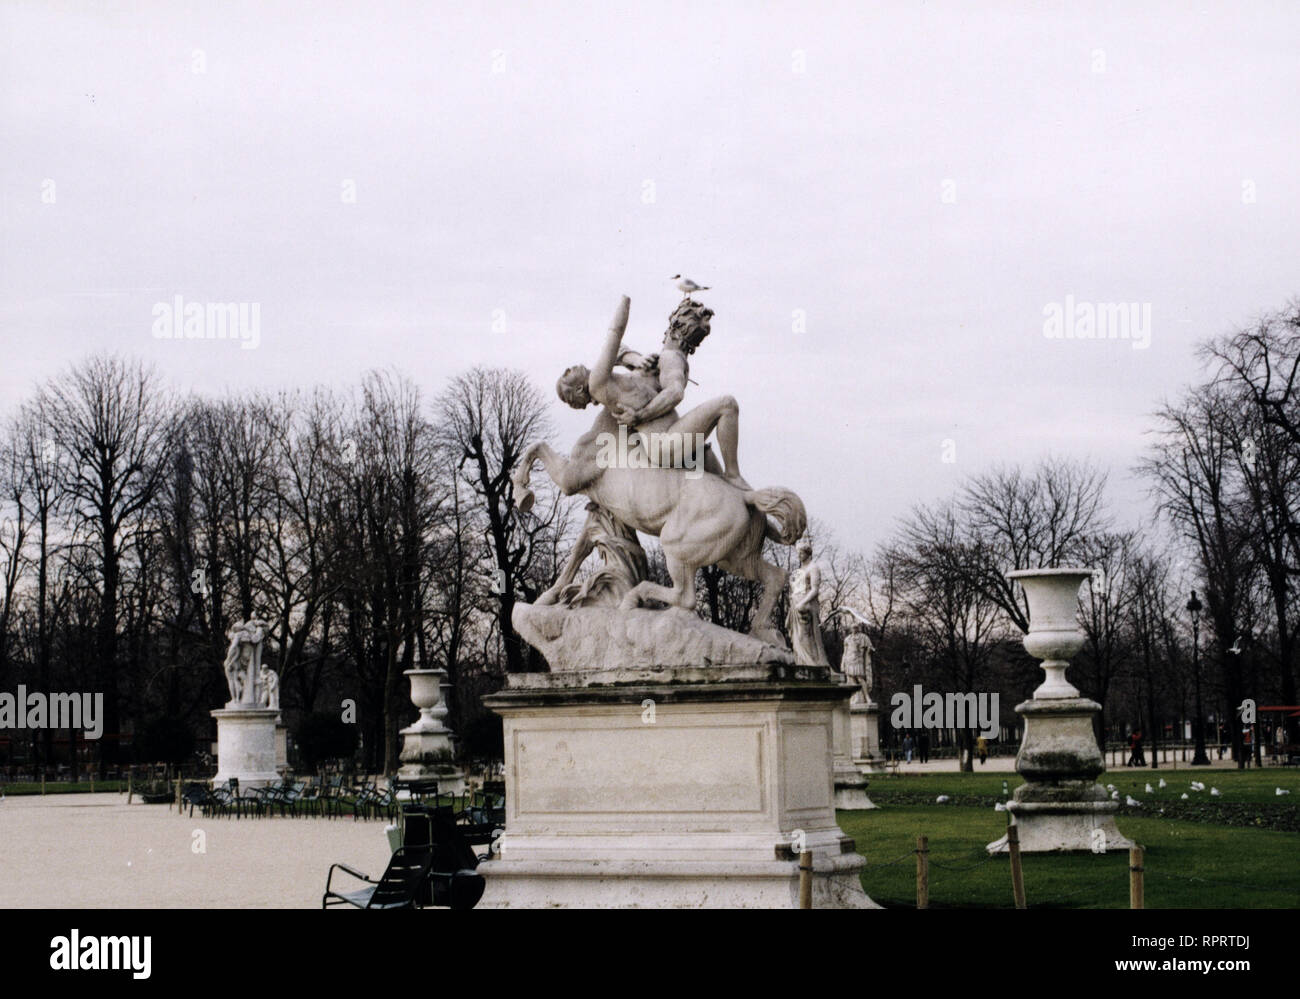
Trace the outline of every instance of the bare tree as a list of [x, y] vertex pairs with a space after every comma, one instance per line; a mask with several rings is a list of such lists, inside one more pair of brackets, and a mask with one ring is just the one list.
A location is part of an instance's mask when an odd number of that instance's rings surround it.
[[510, 617], [521, 592], [526, 600], [539, 594], [550, 582], [533, 575], [535, 559], [545, 554], [546, 539], [555, 529], [560, 504], [553, 498], [545, 514], [515, 515], [510, 476], [528, 443], [549, 437], [550, 426], [541, 397], [521, 372], [477, 367], [453, 380], [435, 404], [438, 437], [462, 481], [472, 489], [492, 562], [493, 578], [492, 586], [497, 602], [497, 628], [505, 650], [507, 672], [542, 668], [539, 658], [514, 632]]
[[[41, 388], [40, 404], [48, 415], [63, 475], [61, 485], [69, 500], [75, 530], [96, 550], [99, 602], [93, 674], [105, 697], [105, 731], [115, 734], [119, 731], [118, 623], [124, 536], [137, 529], [164, 479], [173, 423], [170, 398], [153, 370], [138, 362], [99, 354], [77, 364]], [[115, 755], [115, 742], [109, 742], [106, 755]]]

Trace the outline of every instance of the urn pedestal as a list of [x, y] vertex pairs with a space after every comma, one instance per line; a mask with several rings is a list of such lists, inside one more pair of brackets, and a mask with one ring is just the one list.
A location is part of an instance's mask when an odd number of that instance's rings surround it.
[[[1008, 573], [1008, 578], [1021, 582], [1029, 604], [1030, 629], [1023, 640], [1026, 650], [1042, 660], [1046, 677], [1031, 699], [1016, 706], [1026, 725], [1016, 760], [1016, 769], [1027, 782], [1016, 789], [1007, 809], [1017, 830], [1020, 852], [1088, 851], [1099, 853], [1133, 846], [1114, 825], [1118, 806], [1095, 781], [1106, 767], [1093, 730], [1093, 720], [1102, 708], [1095, 702], [1082, 696], [1065, 678], [1068, 659], [1082, 647], [1083, 636], [1076, 623], [1078, 589], [1092, 571], [1083, 569], [1039, 569]], [[989, 853], [1008, 852], [1006, 835], [987, 846]]]
[[465, 774], [454, 762], [453, 732], [443, 724], [449, 711], [442, 699], [442, 685], [448, 674], [443, 669], [414, 669], [403, 672], [410, 680], [412, 701], [421, 713], [415, 724], [401, 730], [403, 745], [399, 757], [402, 764], [397, 775], [401, 780], [435, 780], [440, 793], [461, 794], [465, 791]]
[[238, 778], [241, 788], [256, 787], [278, 781], [281, 775], [277, 768], [277, 724], [280, 719], [279, 709], [241, 706], [212, 710], [209, 714], [216, 719], [218, 728], [217, 749], [218, 772], [213, 779], [213, 785], [224, 784], [229, 778]]
[[879, 727], [880, 723], [880, 708], [878, 704], [861, 700], [856, 700], [849, 703], [850, 723], [851, 758], [854, 765], [864, 774], [881, 773], [886, 771], [886, 762], [880, 749]]
[[865, 861], [836, 824], [833, 772], [836, 708], [846, 696], [827, 668], [756, 664], [745, 666], [656, 667], [510, 676], [508, 686], [483, 702], [503, 717], [506, 779], [506, 821], [497, 858], [479, 866], [488, 886], [479, 907], [710, 908], [795, 908], [798, 903], [798, 852], [812, 853], [814, 908], [872, 908], [859, 880]]
[[870, 799], [867, 793], [868, 780], [852, 760], [852, 724], [849, 698], [861, 690], [857, 683], [846, 683], [842, 673], [832, 673], [833, 680], [842, 686], [843, 698], [835, 707], [833, 715], [833, 776], [835, 808], [841, 810], [864, 810], [878, 807]]

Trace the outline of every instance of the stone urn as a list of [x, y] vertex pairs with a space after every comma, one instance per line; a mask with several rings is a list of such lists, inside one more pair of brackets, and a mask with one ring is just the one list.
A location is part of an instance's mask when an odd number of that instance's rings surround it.
[[1071, 568], [1017, 570], [1006, 575], [1008, 579], [1018, 581], [1024, 590], [1029, 608], [1029, 631], [1023, 636], [1023, 644], [1029, 654], [1041, 660], [1047, 678], [1033, 693], [1034, 699], [1077, 698], [1080, 692], [1066, 680], [1065, 674], [1069, 661], [1083, 646], [1084, 636], [1077, 623], [1078, 595], [1082, 582], [1093, 575], [1092, 570]]
[[[1027, 782], [1017, 788], [1007, 808], [1017, 829], [1022, 852], [1088, 851], [1100, 853], [1133, 845], [1115, 826], [1114, 816], [1119, 807], [1094, 780], [1106, 769], [1092, 726], [1101, 705], [1083, 696], [1065, 677], [1070, 658], [1083, 647], [1084, 635], [1077, 622], [1079, 588], [1094, 572], [1079, 568], [1017, 570], [1006, 575], [1023, 586], [1029, 607], [1029, 629], [1022, 640], [1026, 651], [1040, 660], [1047, 677], [1030, 698], [1015, 708], [1024, 720], [1024, 731], [1016, 760], [1016, 770]], [[1007, 852], [1006, 836], [988, 845], [992, 853]]]
[[447, 676], [446, 670], [418, 668], [403, 672], [410, 679], [412, 703], [419, 709], [420, 717], [410, 726], [401, 730], [403, 745], [399, 758], [403, 764], [397, 775], [404, 780], [437, 780], [440, 793], [464, 793], [464, 773], [454, 763], [454, 733], [443, 723], [449, 712], [442, 695], [442, 686]]
[[411, 690], [410, 699], [420, 712], [420, 718], [412, 728], [423, 731], [446, 731], [443, 721], [449, 712], [442, 698], [442, 682], [447, 676], [446, 670], [438, 669], [411, 669], [403, 672], [409, 678]]

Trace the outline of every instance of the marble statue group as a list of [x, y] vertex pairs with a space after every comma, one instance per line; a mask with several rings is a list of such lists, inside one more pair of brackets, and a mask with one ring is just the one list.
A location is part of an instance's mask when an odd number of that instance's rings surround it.
[[271, 623], [260, 619], [251, 619], [234, 625], [227, 633], [230, 642], [223, 666], [230, 696], [229, 707], [237, 706], [279, 709], [279, 678], [277, 672], [262, 663], [263, 644], [270, 639]]
[[[599, 406], [593, 425], [565, 457], [541, 441], [526, 448], [512, 480], [517, 509], [526, 513], [535, 499], [529, 485], [533, 463], [539, 460], [564, 495], [583, 493], [590, 499], [588, 522], [554, 585], [538, 599], [537, 606], [615, 606], [627, 612], [651, 600], [688, 611], [696, 605], [695, 571], [711, 564], [764, 586], [751, 631], [755, 639], [784, 650], [784, 644], [770, 617], [786, 581], [786, 572], [761, 556], [764, 538], [792, 546], [804, 535], [808, 518], [802, 501], [793, 491], [780, 487], [752, 488], [741, 474], [739, 462], [739, 408], [733, 396], [719, 395], [682, 412], [689, 379], [689, 358], [709, 334], [712, 311], [688, 296], [675, 308], [658, 354], [644, 355], [623, 345], [631, 301], [623, 297], [594, 366], [571, 365], [557, 381], [557, 395], [574, 409]], [[826, 665], [814, 595], [801, 601], [791, 621], [797, 661], [810, 665]], [[620, 435], [642, 447], [651, 438], [677, 441], [676, 458], [685, 455], [686, 462], [654, 463], [654, 454], [638, 454], [639, 461], [612, 465], [599, 442]], [[663, 586], [646, 577], [646, 561], [635, 532], [659, 537], [672, 586]], [[593, 550], [599, 550], [604, 561], [595, 582], [574, 583], [581, 565]], [[810, 571], [811, 547], [795, 580], [802, 586]], [[715, 442], [721, 460], [706, 442]], [[700, 466], [704, 474], [688, 474]]]

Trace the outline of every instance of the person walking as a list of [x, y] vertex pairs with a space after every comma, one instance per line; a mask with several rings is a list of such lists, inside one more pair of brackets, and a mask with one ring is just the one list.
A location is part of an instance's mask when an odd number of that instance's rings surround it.
[[976, 741], [976, 749], [980, 764], [983, 765], [986, 763], [988, 755], [988, 743], [986, 738], [981, 734]]
[[930, 745], [930, 739], [928, 733], [924, 731], [919, 735], [917, 742], [918, 746], [920, 763], [924, 764], [928, 762]]
[[914, 744], [910, 734], [905, 734], [902, 745], [906, 762], [910, 764], [912, 761], [912, 757]]
[[1133, 767], [1139, 765], [1137, 761], [1140, 752], [1141, 740], [1141, 732], [1136, 730], [1130, 735], [1129, 742], [1130, 753], [1125, 765], [1128, 767]]

